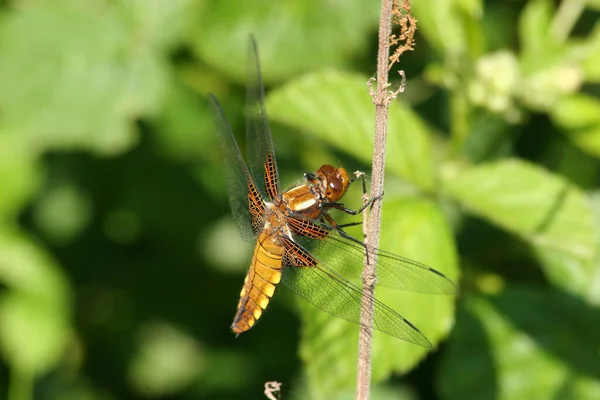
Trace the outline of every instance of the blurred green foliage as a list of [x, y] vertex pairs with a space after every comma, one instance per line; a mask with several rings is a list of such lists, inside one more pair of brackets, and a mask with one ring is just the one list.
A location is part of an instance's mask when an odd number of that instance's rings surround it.
[[[0, 17], [0, 399], [125, 399], [130, 398], [261, 399], [265, 381], [283, 382], [283, 399], [353, 398], [358, 328], [322, 313], [281, 289], [256, 328], [236, 339], [229, 329], [252, 248], [240, 240], [231, 219], [207, 99], [208, 91], [217, 95], [237, 136], [242, 139], [246, 45], [250, 32], [257, 37], [267, 92], [267, 106], [284, 185], [325, 163], [340, 164], [352, 170], [370, 166], [374, 111], [365, 84], [375, 71], [378, 2], [183, 0], [32, 0], [3, 2]], [[445, 399], [600, 398], [600, 2], [596, 0], [529, 1], [419, 0], [412, 5], [419, 28], [415, 51], [404, 56], [399, 66], [409, 76], [407, 91], [391, 106], [381, 247], [438, 268], [461, 284], [458, 299], [378, 289], [378, 296], [421, 328], [437, 348], [432, 353], [376, 332], [373, 359], [374, 399], [440, 398]], [[349, 207], [361, 204], [358, 186], [346, 196]]]

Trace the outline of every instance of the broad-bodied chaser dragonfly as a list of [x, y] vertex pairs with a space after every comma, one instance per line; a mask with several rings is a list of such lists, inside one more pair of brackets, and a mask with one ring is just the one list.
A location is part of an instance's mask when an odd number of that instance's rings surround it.
[[[256, 242], [249, 270], [246, 276], [231, 329], [237, 335], [252, 328], [263, 314], [280, 282], [321, 310], [359, 325], [360, 318], [362, 290], [345, 278], [360, 278], [366, 245], [345, 232], [343, 226], [335, 223], [329, 213], [333, 208], [352, 214], [358, 214], [339, 203], [352, 181], [344, 169], [325, 164], [315, 173], [305, 173], [305, 182], [286, 191], [281, 192], [275, 153], [264, 103], [264, 93], [256, 43], [251, 37], [249, 48], [246, 133], [247, 165], [217, 100], [211, 93], [210, 100], [224, 165], [229, 201], [235, 222], [244, 240]], [[396, 289], [435, 294], [454, 294], [456, 289], [454, 283], [441, 273], [422, 264], [379, 249], [371, 249], [377, 256], [377, 272], [378, 284]], [[373, 299], [375, 304], [372, 317], [374, 328], [387, 334], [427, 348], [432, 344], [414, 325], [377, 299]], [[314, 246], [306, 247], [305, 242], [314, 242]]]

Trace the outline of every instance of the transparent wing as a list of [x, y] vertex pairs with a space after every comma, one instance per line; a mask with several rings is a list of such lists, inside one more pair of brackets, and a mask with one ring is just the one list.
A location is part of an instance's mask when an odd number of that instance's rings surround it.
[[[311, 256], [309, 252], [297, 243], [287, 239], [282, 239], [286, 252], [286, 259], [289, 264], [284, 271], [282, 282], [295, 293], [323, 311], [356, 324], [360, 324], [361, 302], [363, 294], [362, 290], [337, 273], [317, 257]], [[374, 308], [371, 314], [374, 329], [403, 340], [428, 348], [432, 347], [430, 341], [412, 324], [392, 309], [373, 297]]]
[[220, 152], [222, 156], [229, 201], [235, 223], [243, 240], [248, 241], [255, 240], [258, 232], [262, 225], [262, 213], [264, 209], [264, 203], [259, 193], [256, 185], [242, 157], [241, 153], [218, 101], [213, 95], [209, 94], [211, 110], [216, 128]]
[[[410, 259], [379, 249], [372, 249], [377, 255], [376, 273], [377, 284], [394, 289], [420, 293], [439, 294], [455, 294], [457, 290], [456, 285], [442, 273], [430, 267]], [[345, 238], [337, 229], [331, 229], [329, 235], [316, 243], [313, 254], [338, 273], [349, 278], [360, 279], [363, 267], [365, 244], [353, 238]]]
[[[311, 252], [337, 273], [348, 278], [360, 279], [363, 267], [363, 263], [366, 245], [357, 239], [330, 225], [311, 219], [299, 219], [289, 218], [289, 223], [291, 227], [301, 226], [294, 231], [308, 237], [320, 237], [320, 240], [297, 239], [311, 248]], [[380, 249], [372, 249], [373, 253], [377, 254], [377, 267], [376, 272], [378, 284], [392, 289], [431, 294], [455, 294], [457, 290], [456, 285], [442, 273], [421, 263]]]
[[279, 193], [279, 186], [277, 166], [273, 143], [264, 102], [264, 90], [259, 60], [258, 49], [254, 37], [250, 35], [248, 50], [247, 89], [246, 129], [247, 147], [247, 158], [251, 173], [257, 183], [261, 193], [265, 193], [273, 200]]

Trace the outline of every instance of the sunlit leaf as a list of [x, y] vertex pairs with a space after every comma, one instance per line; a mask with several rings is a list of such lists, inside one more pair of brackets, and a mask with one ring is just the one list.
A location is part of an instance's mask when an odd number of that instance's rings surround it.
[[600, 101], [595, 97], [589, 95], [577, 93], [562, 99], [555, 106], [551, 111], [551, 115], [556, 123], [565, 128], [566, 132], [573, 142], [585, 151], [600, 158]]
[[[267, 111], [271, 120], [283, 122], [298, 130], [310, 133], [366, 163], [371, 163], [372, 156], [375, 110], [367, 90], [368, 78], [334, 71], [327, 71], [321, 73], [309, 75], [292, 82], [269, 94], [267, 101]], [[433, 188], [435, 180], [434, 164], [428, 128], [423, 121], [404, 104], [398, 101], [392, 104], [389, 113], [387, 151], [387, 170], [428, 191]]]
[[461, 10], [474, 17], [481, 16], [484, 10], [483, 11], [484, 6], [482, 0], [455, 0], [456, 6]]
[[[358, 326], [328, 315], [299, 300], [303, 323], [303, 335], [300, 352], [306, 363], [308, 383], [315, 398], [332, 398], [337, 391], [355, 386], [357, 352]], [[436, 206], [426, 201], [414, 199], [392, 200], [384, 201], [381, 243], [381, 248], [422, 262], [441, 271], [457, 282], [458, 272], [457, 261], [451, 234], [446, 221]], [[377, 288], [377, 297], [412, 322], [426, 335], [435, 346], [449, 331], [453, 322], [454, 296], [416, 294]], [[404, 373], [415, 367], [427, 353], [427, 349], [400, 340], [375, 331], [373, 349], [373, 382], [383, 381], [393, 373]], [[329, 374], [323, 374], [323, 368], [327, 368]]]
[[375, 29], [379, 14], [379, 3], [356, 0], [337, 2], [304, 1], [300, 2], [287, 0], [274, 2], [267, 0], [248, 2], [240, 2], [233, 0], [226, 0], [217, 2], [207, 2], [195, 23], [196, 28], [190, 38], [198, 55], [206, 62], [240, 81], [245, 80], [246, 62], [246, 51], [249, 34], [254, 34], [257, 40], [265, 81], [277, 80], [294, 75], [312, 68], [343, 64], [351, 53], [358, 54], [366, 44], [367, 34]]
[[[476, 11], [481, 8], [477, 1], [433, 0], [412, 2], [412, 10], [418, 22], [418, 30], [438, 52], [445, 53], [451, 56], [463, 56], [469, 53], [473, 38], [481, 37], [480, 26], [477, 21], [481, 15]], [[474, 48], [479, 49], [479, 43]]]
[[[593, 268], [591, 264], [596, 254], [597, 231], [593, 223], [593, 217], [588, 201], [580, 190], [564, 179], [533, 165], [518, 160], [506, 160], [479, 166], [465, 171], [456, 178], [447, 182], [447, 190], [455, 199], [469, 210], [518, 235], [537, 247], [559, 252], [568, 257], [581, 261], [582, 269], [565, 268], [560, 279], [553, 280], [555, 284], [575, 291], [581, 290]], [[545, 264], [547, 276], [551, 278], [557, 276], [551, 264]]]
[[554, 43], [550, 39], [549, 31], [554, 11], [554, 4], [549, 0], [534, 0], [528, 2], [520, 15], [518, 29], [519, 27], [519, 36], [522, 52], [529, 56], [533, 54], [538, 55], [550, 50], [549, 47]]
[[[588, 277], [587, 292], [585, 297], [589, 302], [597, 307], [600, 307], [600, 236], [597, 240], [597, 253], [594, 262], [595, 268], [590, 277]], [[600, 231], [600, 191], [596, 190], [590, 194], [590, 201], [594, 217], [595, 227]]]
[[7, 16], [0, 27], [0, 103], [2, 109], [0, 127], [20, 132], [32, 140], [37, 147], [90, 149], [102, 153], [116, 153], [129, 147], [138, 139], [134, 119], [156, 113], [160, 106], [166, 81], [166, 45], [172, 42], [176, 24], [169, 23], [174, 12], [184, 12], [189, 0], [170, 1], [153, 2], [133, 1], [122, 3], [111, 3], [101, 7], [79, 2], [64, 1], [54, 6], [39, 4], [19, 8]]
[[[358, 344], [358, 326], [331, 316], [321, 311], [305, 302], [298, 300], [302, 318], [302, 338], [300, 344], [299, 353], [304, 362], [307, 382], [311, 398], [318, 400], [331, 398], [345, 390], [355, 387]], [[323, 368], [327, 368], [330, 374], [323, 374]]]
[[0, 233], [0, 280], [8, 289], [0, 293], [0, 350], [6, 360], [19, 371], [31, 373], [40, 373], [45, 371], [58, 361], [69, 338], [70, 330], [69, 323], [69, 288], [60, 270], [49, 257], [36, 246], [21, 235], [3, 229]]
[[600, 11], [600, 1], [598, 0], [586, 0], [585, 2], [588, 8], [598, 11]]
[[597, 22], [593, 30], [587, 38], [585, 45], [586, 47], [586, 56], [583, 61], [582, 65], [587, 81], [596, 82], [600, 82], [600, 22]]
[[[136, 29], [135, 31], [140, 38], [150, 46], [156, 49], [164, 49], [179, 45], [180, 41], [184, 38], [192, 22], [192, 11], [196, 10], [195, 4], [197, 0], [156, 0], [152, 1], [140, 0], [119, 0], [119, 3], [125, 15], [125, 19]], [[73, 1], [77, 4], [77, 0]]]
[[594, 125], [600, 125], [600, 100], [596, 97], [580, 93], [572, 95], [561, 100], [555, 107], [552, 112], [553, 117], [556, 123], [566, 128], [573, 129], [588, 127]]
[[[583, 73], [579, 67], [566, 59], [558, 60], [541, 59], [538, 57], [532, 57], [530, 61], [532, 66], [529, 71], [526, 71], [528, 67], [521, 65], [523, 71], [523, 75], [518, 96], [529, 108], [546, 112], [550, 110], [559, 101], [563, 98], [579, 90], [583, 80]], [[541, 64], [545, 67], [541, 69], [537, 67]]]
[[[563, 251], [542, 246], [533, 246], [533, 253], [541, 263], [548, 278], [552, 282], [557, 286], [565, 289], [591, 302], [600, 303], [600, 261], [597, 255], [595, 259], [589, 260], [581, 259]], [[600, 246], [596, 246], [596, 250], [600, 255]]]
[[527, 3], [520, 17], [519, 24], [519, 37], [522, 47], [521, 56], [519, 60], [523, 77], [520, 86], [519, 97], [531, 108], [538, 110], [546, 111], [550, 108], [566, 94], [572, 93], [578, 90], [583, 80], [583, 74], [579, 65], [580, 51], [573, 50], [570, 46], [562, 41], [554, 39], [552, 23], [554, 16], [554, 3], [549, 0], [535, 0]]
[[512, 288], [495, 297], [470, 296], [463, 301], [441, 368], [441, 387], [444, 398], [479, 399], [555, 398], [559, 393], [562, 398], [593, 399], [600, 396], [600, 367], [597, 350], [600, 344], [600, 310], [591, 307], [583, 301], [559, 291], [524, 288]]
[[[388, 199], [384, 201], [381, 234], [381, 248], [409, 258], [429, 266], [441, 272], [458, 285], [460, 275], [454, 239], [447, 221], [439, 208], [429, 200], [411, 199], [396, 200]], [[378, 288], [379, 297], [383, 302], [399, 312], [421, 330], [435, 346], [445, 338], [453, 325], [454, 319], [455, 297], [450, 295], [417, 294]], [[374, 342], [373, 379], [386, 379], [391, 372], [404, 373], [413, 368], [426, 355], [427, 350], [376, 332], [379, 339]]]
[[21, 141], [19, 135], [4, 133], [0, 133], [0, 224], [5, 220], [14, 218], [23, 205], [28, 200], [38, 187], [40, 179], [40, 170], [35, 155], [27, 145]]

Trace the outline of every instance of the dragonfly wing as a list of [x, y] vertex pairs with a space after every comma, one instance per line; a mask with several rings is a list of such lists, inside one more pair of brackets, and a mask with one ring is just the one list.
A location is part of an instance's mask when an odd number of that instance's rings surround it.
[[219, 148], [222, 156], [229, 201], [235, 223], [239, 230], [242, 238], [247, 241], [255, 240], [259, 231], [263, 226], [262, 216], [264, 211], [264, 202], [250, 173], [242, 157], [237, 144], [218, 101], [211, 93], [209, 96], [212, 113], [217, 133]]
[[248, 53], [247, 86], [246, 135], [247, 141], [247, 157], [251, 174], [259, 185], [259, 189], [273, 200], [280, 193], [277, 167], [273, 143], [265, 107], [263, 83], [262, 79], [257, 46], [255, 39], [252, 35], [249, 40]]
[[[439, 294], [455, 294], [457, 290], [456, 285], [442, 273], [421, 263], [395, 254], [378, 249], [372, 249], [377, 256], [377, 284], [394, 289], [420, 293]], [[320, 241], [315, 241], [315, 247], [313, 253], [331, 268], [340, 274], [349, 278], [360, 279], [363, 267], [363, 263], [366, 245], [357, 239], [353, 238], [331, 226], [315, 221], [320, 226], [329, 229], [329, 234]]]
[[[285, 248], [286, 255], [284, 260], [287, 264], [282, 277], [282, 282], [295, 293], [319, 309], [334, 316], [360, 325], [361, 302], [364, 295], [362, 290], [331, 269], [321, 260], [313, 256], [305, 249], [297, 243], [287, 238], [283, 238], [282, 242]], [[374, 308], [371, 314], [374, 329], [403, 340], [428, 348], [433, 347], [428, 339], [412, 324], [392, 309], [376, 299], [371, 297], [374, 303]]]

